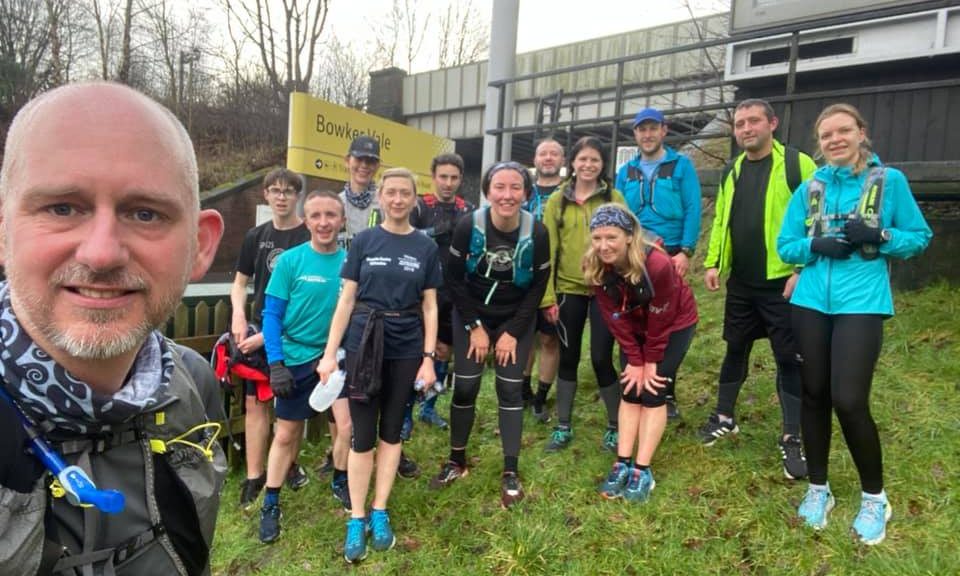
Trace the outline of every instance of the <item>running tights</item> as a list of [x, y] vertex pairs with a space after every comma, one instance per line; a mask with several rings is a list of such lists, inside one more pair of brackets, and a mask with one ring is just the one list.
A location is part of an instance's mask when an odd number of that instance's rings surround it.
[[[748, 375], [748, 364], [754, 341], [728, 342], [725, 356], [720, 371], [717, 407], [716, 413], [734, 417], [735, 407], [740, 390]], [[782, 433], [794, 436], [800, 435], [801, 419], [801, 379], [800, 368], [796, 360], [781, 358], [775, 354], [777, 370], [776, 377], [776, 388], [781, 407], [782, 421]]]
[[869, 399], [873, 373], [882, 345], [882, 316], [853, 314], [828, 315], [809, 309], [794, 306], [792, 313], [793, 329], [803, 361], [801, 368], [803, 387], [802, 431], [810, 479], [813, 484], [826, 484], [832, 421], [831, 409], [836, 412], [845, 439], [859, 474], [862, 491], [876, 495], [883, 490], [882, 455], [878, 431], [870, 412]]
[[614, 339], [603, 320], [599, 308], [590, 296], [563, 293], [558, 295], [559, 305], [559, 320], [557, 328], [561, 346], [557, 386], [557, 408], [559, 425], [570, 426], [577, 384], [577, 371], [581, 356], [582, 339], [588, 316], [590, 321], [590, 356], [600, 393], [607, 410], [608, 426], [615, 429], [617, 425], [620, 392], [617, 384], [619, 379], [613, 363], [613, 349]]
[[[533, 343], [535, 324], [531, 323], [528, 330], [517, 341], [515, 362], [500, 367], [495, 361], [495, 386], [498, 399], [499, 427], [506, 470], [516, 472], [521, 443], [523, 416], [523, 400], [522, 396], [523, 372]], [[453, 338], [455, 365], [455, 381], [450, 410], [450, 441], [452, 450], [462, 450], [466, 448], [476, 415], [476, 402], [483, 374], [484, 364], [467, 357], [469, 346], [469, 333], [455, 328]], [[491, 351], [495, 348], [499, 332], [488, 331]], [[455, 310], [453, 321], [453, 327], [463, 326]]]

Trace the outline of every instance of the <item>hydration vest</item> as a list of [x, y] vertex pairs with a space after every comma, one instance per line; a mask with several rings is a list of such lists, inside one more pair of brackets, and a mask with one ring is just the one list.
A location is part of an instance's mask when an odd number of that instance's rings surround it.
[[[216, 439], [219, 424], [207, 422], [203, 403], [191, 372], [199, 367], [187, 366], [176, 346], [168, 342], [175, 356], [169, 391], [177, 398], [97, 437], [51, 434], [47, 438], [68, 463], [83, 467], [99, 487], [120, 490], [126, 497], [126, 509], [117, 515], [106, 515], [94, 508], [81, 508], [62, 501], [63, 491], [56, 479], [40, 489], [46, 498], [47, 526], [56, 525], [54, 533], [47, 532], [45, 539], [70, 552], [57, 559], [51, 573], [68, 575], [93, 573], [190, 576], [207, 574], [221, 487], [226, 474], [226, 459]], [[103, 548], [103, 541], [118, 543]], [[45, 482], [53, 477], [47, 472]]]
[[630, 163], [627, 168], [627, 179], [639, 182], [640, 209], [642, 210], [645, 206], [649, 206], [654, 213], [659, 214], [654, 203], [656, 183], [658, 179], [669, 179], [673, 177], [679, 157], [670, 161], [660, 163], [657, 167], [656, 177], [651, 179], [650, 186], [649, 196], [645, 198], [643, 188], [643, 181], [645, 178], [641, 168]]
[[[421, 197], [425, 205], [429, 208], [434, 208], [438, 203], [437, 195], [431, 193]], [[467, 209], [466, 202], [461, 196], [457, 195], [454, 200], [455, 209], [459, 212], [465, 212]]]
[[[512, 283], [521, 288], [526, 288], [532, 283], [534, 263], [534, 251], [532, 235], [534, 227], [534, 218], [528, 211], [520, 210], [520, 220], [519, 235], [512, 258]], [[469, 249], [466, 260], [466, 269], [469, 274], [476, 274], [479, 262], [488, 255], [486, 240], [486, 224], [489, 207], [475, 210], [472, 217], [473, 221]], [[496, 281], [488, 294], [484, 304], [488, 303], [499, 282]], [[488, 264], [485, 277], [489, 278], [492, 267]]]
[[[824, 236], [828, 234], [836, 235], [842, 232], [844, 225], [848, 220], [860, 218], [871, 228], [880, 228], [880, 215], [886, 171], [883, 166], [874, 166], [869, 169], [865, 177], [857, 207], [849, 213], [828, 213], [824, 198], [825, 184], [815, 178], [810, 180], [807, 187], [807, 207], [805, 223], [808, 237], [812, 238]], [[861, 256], [865, 259], [877, 258], [877, 245], [862, 245]]]

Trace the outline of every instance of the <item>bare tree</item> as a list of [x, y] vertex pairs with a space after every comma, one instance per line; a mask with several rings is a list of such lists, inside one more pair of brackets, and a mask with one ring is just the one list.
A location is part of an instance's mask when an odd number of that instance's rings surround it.
[[281, 10], [276, 9], [277, 3], [269, 0], [243, 0], [238, 2], [226, 2], [228, 17], [233, 18], [245, 37], [249, 39], [257, 49], [261, 63], [276, 97], [278, 106], [284, 106], [290, 91], [305, 91], [309, 89], [314, 71], [314, 63], [321, 34], [325, 25], [329, 7], [329, 0], [281, 0]]
[[361, 110], [366, 108], [369, 88], [369, 75], [374, 59], [360, 52], [354, 45], [342, 43], [335, 35], [327, 42], [316, 83], [315, 92], [323, 99], [345, 106]]
[[29, 99], [46, 88], [52, 75], [48, 58], [51, 38], [47, 8], [42, 4], [29, 0], [0, 0], [0, 109], [10, 116]]
[[483, 18], [479, 11], [473, 4], [473, 0], [469, 0], [464, 4], [455, 1], [448, 4], [445, 14], [440, 19], [439, 55], [438, 63], [441, 68], [460, 66], [469, 63], [478, 61], [484, 57], [489, 47], [489, 25]]
[[133, 16], [133, 0], [125, 0], [122, 29], [120, 62], [117, 73], [116, 79], [120, 82], [125, 83], [129, 83], [131, 66], [131, 43]]
[[[380, 23], [375, 34], [376, 40], [376, 59], [378, 66], [384, 67], [405, 65], [408, 71], [412, 69], [413, 63], [419, 55], [429, 28], [430, 14], [421, 14], [417, 9], [417, 3], [412, 0], [393, 0], [391, 9]], [[402, 54], [404, 61], [399, 60]]]
[[85, 6], [92, 21], [92, 26], [95, 32], [97, 51], [99, 59], [99, 78], [104, 80], [129, 78], [130, 74], [132, 28], [134, 17], [132, 0], [90, 0]]

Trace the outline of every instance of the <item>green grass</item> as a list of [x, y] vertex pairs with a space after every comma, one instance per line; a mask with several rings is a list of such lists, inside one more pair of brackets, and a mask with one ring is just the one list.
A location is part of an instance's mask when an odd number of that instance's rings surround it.
[[[370, 554], [360, 566], [348, 567], [341, 558], [346, 516], [331, 497], [328, 480], [314, 473], [328, 442], [306, 446], [300, 459], [311, 469], [311, 484], [299, 492], [283, 491], [283, 536], [274, 546], [261, 545], [257, 539], [258, 515], [242, 515], [237, 508], [240, 475], [230, 475], [225, 491], [213, 557], [214, 574], [489, 574], [512, 575], [567, 574], [772, 574], [943, 575], [960, 573], [960, 554], [955, 539], [960, 530], [960, 346], [957, 327], [960, 291], [942, 284], [896, 296], [898, 316], [886, 323], [884, 348], [874, 381], [872, 407], [883, 441], [886, 485], [894, 511], [885, 543], [871, 548], [856, 543], [849, 530], [860, 501], [857, 475], [837, 424], [830, 461], [830, 480], [838, 502], [827, 530], [814, 534], [798, 524], [794, 513], [806, 486], [783, 479], [776, 442], [780, 421], [772, 357], [766, 344], [758, 342], [737, 408], [741, 434], [703, 449], [694, 434], [714, 406], [717, 376], [724, 348], [721, 338], [722, 294], [706, 294], [700, 287], [700, 270], [693, 274], [702, 321], [679, 377], [678, 394], [684, 421], [668, 429], [654, 462], [657, 487], [650, 502], [642, 505], [603, 501], [594, 490], [610, 466], [612, 456], [599, 448], [605, 420], [587, 360], [583, 362], [574, 420], [576, 437], [570, 450], [550, 456], [542, 452], [550, 430], [526, 417], [520, 467], [528, 498], [517, 510], [503, 511], [499, 506], [500, 447], [492, 379], [485, 379], [468, 454], [472, 461], [471, 475], [441, 492], [428, 491], [428, 476], [436, 473], [448, 450], [448, 434], [419, 425], [406, 449], [422, 465], [425, 475], [416, 481], [398, 480], [389, 505], [398, 543], [394, 551]], [[442, 414], [449, 405], [449, 394], [439, 402]]]

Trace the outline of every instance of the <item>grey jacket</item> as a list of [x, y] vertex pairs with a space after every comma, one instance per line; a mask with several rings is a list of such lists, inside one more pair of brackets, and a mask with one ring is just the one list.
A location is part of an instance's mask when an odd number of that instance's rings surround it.
[[[220, 418], [216, 380], [204, 359], [194, 352], [174, 345], [174, 369], [169, 390], [175, 399], [135, 418], [128, 431], [114, 433], [115, 440], [97, 443], [86, 438], [72, 438], [59, 445], [65, 459], [86, 469], [98, 487], [119, 489], [127, 499], [124, 511], [110, 516], [93, 508], [74, 507], [61, 498], [51, 498], [48, 473], [43, 475], [30, 493], [19, 492], [0, 485], [0, 574], [37, 574], [45, 557], [43, 574], [89, 574], [90, 566], [94, 575], [190, 576], [209, 574], [209, 557], [219, 505], [219, 495], [226, 473], [226, 458], [215, 441], [207, 453], [181, 442], [169, 442], [202, 423]], [[203, 430], [185, 435], [184, 439], [201, 446], [206, 444]], [[17, 421], [0, 421], [0, 435], [10, 426], [20, 426]], [[54, 534], [48, 534], [44, 524], [55, 526]], [[51, 431], [50, 438], [58, 441], [57, 430]]]

